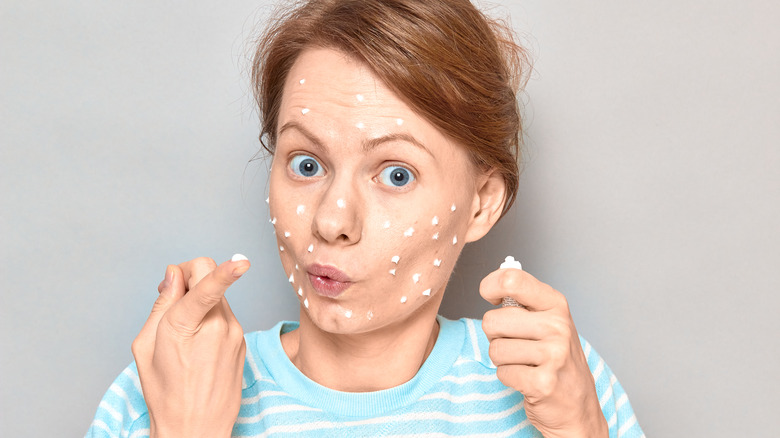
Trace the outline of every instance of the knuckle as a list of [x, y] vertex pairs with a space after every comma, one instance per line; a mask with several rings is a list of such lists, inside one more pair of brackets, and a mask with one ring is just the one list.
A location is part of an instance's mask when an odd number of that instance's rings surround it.
[[548, 372], [542, 372], [538, 377], [536, 383], [538, 396], [542, 398], [547, 398], [553, 394], [557, 385], [557, 379], [554, 373]]
[[552, 343], [548, 348], [548, 357], [550, 362], [557, 368], [561, 367], [565, 363], [568, 356], [568, 350], [567, 346], [561, 343]]
[[217, 265], [213, 259], [209, 257], [199, 257], [192, 260], [192, 263], [195, 268], [213, 270]]
[[497, 324], [495, 315], [495, 311], [489, 311], [483, 316], [482, 325], [483, 332], [489, 337], [490, 337], [496, 333], [496, 326]]

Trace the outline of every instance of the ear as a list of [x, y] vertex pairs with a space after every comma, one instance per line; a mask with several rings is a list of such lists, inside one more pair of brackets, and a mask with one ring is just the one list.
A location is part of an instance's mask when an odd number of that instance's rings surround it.
[[468, 227], [465, 237], [465, 242], [472, 242], [480, 239], [491, 229], [501, 216], [505, 202], [506, 186], [504, 179], [495, 169], [491, 169], [477, 178], [477, 184], [475, 188], [475, 194], [471, 208], [471, 216], [469, 220]]

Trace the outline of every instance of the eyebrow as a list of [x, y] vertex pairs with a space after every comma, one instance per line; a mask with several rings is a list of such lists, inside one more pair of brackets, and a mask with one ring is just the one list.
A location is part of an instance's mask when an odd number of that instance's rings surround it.
[[[379, 146], [384, 143], [395, 141], [403, 141], [413, 145], [421, 149], [430, 155], [434, 156], [424, 144], [408, 133], [393, 133], [379, 137], [366, 140], [362, 146], [363, 151], [367, 152]], [[327, 149], [322, 141], [314, 134], [299, 123], [295, 121], [291, 121], [284, 124], [279, 130], [278, 134], [279, 138], [285, 131], [292, 129], [296, 130], [308, 139], [318, 149], [324, 152]]]

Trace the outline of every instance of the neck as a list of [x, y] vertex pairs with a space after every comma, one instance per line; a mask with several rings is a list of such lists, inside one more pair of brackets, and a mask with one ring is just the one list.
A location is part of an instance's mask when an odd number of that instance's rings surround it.
[[322, 331], [309, 319], [307, 312], [301, 311], [300, 328], [282, 336], [282, 344], [289, 358], [302, 373], [319, 384], [335, 390], [347, 392], [367, 392], [387, 389], [403, 384], [414, 377], [432, 350], [438, 335], [439, 328], [436, 318], [440, 299], [433, 298], [429, 304], [403, 320], [365, 333], [353, 334], [335, 334]]

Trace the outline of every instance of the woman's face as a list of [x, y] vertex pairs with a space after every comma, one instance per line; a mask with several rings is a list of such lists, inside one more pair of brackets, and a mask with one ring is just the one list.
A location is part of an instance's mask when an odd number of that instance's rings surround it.
[[475, 193], [479, 177], [464, 148], [456, 144], [411, 109], [360, 63], [331, 49], [309, 49], [300, 55], [287, 77], [279, 114], [278, 139], [272, 165], [269, 203], [282, 263], [296, 294], [309, 318], [321, 329], [333, 333], [360, 333], [402, 321], [432, 299], [439, 299], [467, 237], [470, 220], [476, 206]]

